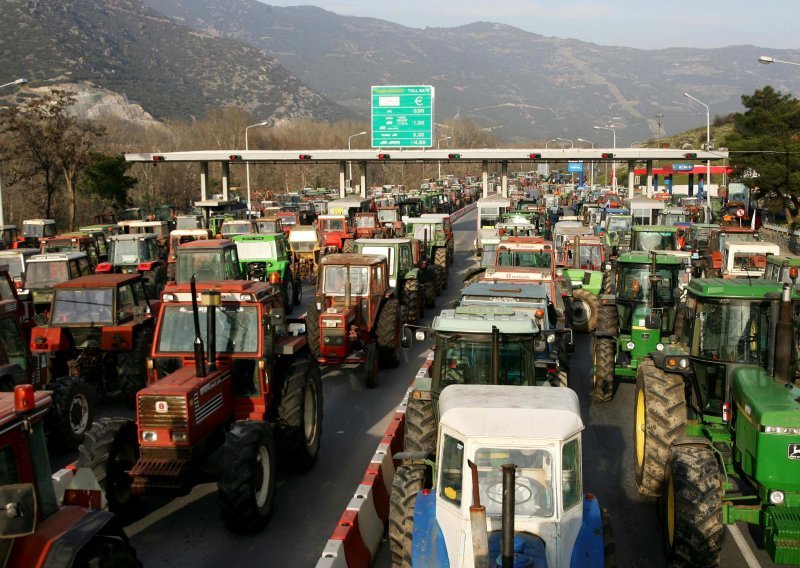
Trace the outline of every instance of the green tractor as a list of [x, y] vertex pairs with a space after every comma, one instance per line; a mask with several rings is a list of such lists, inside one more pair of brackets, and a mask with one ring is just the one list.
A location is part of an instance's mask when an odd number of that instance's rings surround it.
[[578, 332], [592, 332], [596, 329], [599, 310], [599, 299], [604, 274], [602, 270], [605, 264], [605, 258], [603, 242], [597, 237], [584, 237], [577, 236], [565, 242], [563, 246], [566, 265], [562, 268], [557, 269], [556, 273], [566, 294], [564, 298], [569, 307], [572, 330]]
[[406, 236], [419, 240], [424, 244], [425, 256], [434, 267], [437, 273], [437, 289], [447, 289], [449, 268], [454, 258], [454, 241], [452, 231], [447, 230], [446, 221], [435, 217], [410, 217], [405, 220]]
[[621, 255], [613, 268], [604, 274], [602, 285], [594, 348], [594, 398], [598, 401], [609, 401], [613, 396], [614, 376], [635, 378], [639, 363], [652, 352], [662, 350], [667, 338], [674, 333], [679, 333], [681, 320], [676, 315], [682, 288], [688, 280], [690, 267], [686, 258], [673, 254], [636, 252]]
[[800, 390], [796, 381], [799, 295], [789, 284], [754, 280], [695, 279], [688, 284], [682, 331], [673, 343], [649, 354], [637, 368], [635, 399], [634, 448], [635, 481], [641, 495], [660, 496], [660, 512], [667, 555], [674, 564], [690, 566], [719, 566], [724, 525], [740, 521], [757, 526], [767, 552], [776, 564], [800, 565]]
[[300, 304], [302, 300], [302, 282], [293, 275], [291, 268], [292, 262], [286, 237], [283, 232], [270, 234], [242, 234], [233, 236], [231, 240], [235, 243], [242, 275], [249, 280], [267, 281], [280, 286], [283, 298], [285, 312], [290, 315], [295, 306]]

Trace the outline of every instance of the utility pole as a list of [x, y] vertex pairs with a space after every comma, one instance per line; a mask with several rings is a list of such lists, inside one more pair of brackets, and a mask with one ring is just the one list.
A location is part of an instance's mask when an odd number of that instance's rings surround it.
[[656, 113], [655, 116], [657, 123], [658, 130], [657, 137], [657, 147], [660, 148], [661, 146], [661, 139], [662, 127], [664, 115], [663, 113]]

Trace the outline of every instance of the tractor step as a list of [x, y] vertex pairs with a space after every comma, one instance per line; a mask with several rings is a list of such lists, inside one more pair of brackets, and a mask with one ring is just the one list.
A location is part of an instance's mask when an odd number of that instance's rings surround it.
[[133, 478], [132, 489], [133, 494], [170, 494], [180, 490], [186, 485], [191, 462], [190, 460], [161, 458], [141, 458], [128, 473]]
[[765, 547], [773, 561], [778, 564], [800, 565], [800, 509], [792, 508], [770, 507], [768, 511], [764, 540]]

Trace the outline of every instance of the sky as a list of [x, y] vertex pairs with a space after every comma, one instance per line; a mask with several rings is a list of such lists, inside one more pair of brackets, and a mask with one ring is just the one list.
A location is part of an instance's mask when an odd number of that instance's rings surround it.
[[486, 21], [511, 25], [533, 33], [561, 38], [572, 38], [599, 44], [649, 49], [672, 47], [712, 48], [746, 44], [775, 49], [800, 49], [800, 35], [796, 32], [800, 19], [800, 0], [492, 0], [310, 0], [302, 1], [260, 0], [264, 3], [279, 6], [314, 5], [342, 15], [373, 17], [415, 28], [436, 27], [453, 27], [478, 21]]

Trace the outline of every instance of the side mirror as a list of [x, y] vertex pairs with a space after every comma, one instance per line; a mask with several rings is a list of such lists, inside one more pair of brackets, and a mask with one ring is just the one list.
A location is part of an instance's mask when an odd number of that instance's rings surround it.
[[0, 487], [0, 538], [15, 538], [33, 534], [35, 529], [37, 513], [37, 505], [36, 496], [33, 484], [29, 483], [7, 485]]

